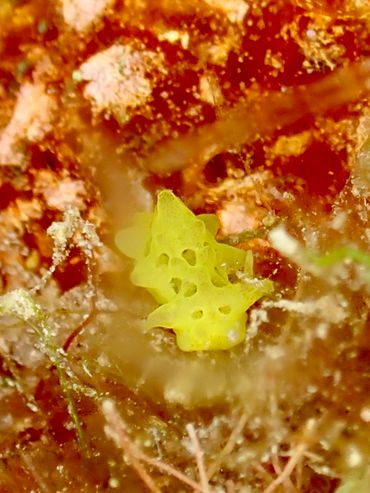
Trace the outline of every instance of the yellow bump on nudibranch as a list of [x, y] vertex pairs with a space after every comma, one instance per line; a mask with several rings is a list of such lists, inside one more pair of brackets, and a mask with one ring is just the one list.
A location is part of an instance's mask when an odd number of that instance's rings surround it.
[[[217, 242], [215, 238], [219, 225], [217, 216], [210, 214], [194, 215], [177, 196], [167, 189], [158, 194], [157, 203], [153, 213], [138, 214], [133, 226], [119, 232], [116, 238], [117, 246], [122, 253], [134, 259], [135, 263], [131, 278], [133, 283], [148, 290], [160, 305], [147, 317], [148, 328], [161, 327], [175, 331], [178, 347], [185, 351], [216, 350], [228, 349], [242, 342], [245, 337], [246, 327], [246, 310], [261, 297], [272, 290], [272, 283], [267, 280], [259, 280], [249, 277], [253, 266], [251, 254], [237, 248]], [[230, 275], [243, 270], [246, 265], [248, 275], [243, 282], [231, 282]]]

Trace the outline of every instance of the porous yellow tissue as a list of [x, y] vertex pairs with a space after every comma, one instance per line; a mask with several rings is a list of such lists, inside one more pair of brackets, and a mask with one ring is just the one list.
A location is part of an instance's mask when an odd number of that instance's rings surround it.
[[[215, 235], [219, 226], [217, 216], [209, 214], [195, 216], [178, 197], [168, 190], [159, 192], [155, 212], [138, 214], [133, 226], [119, 232], [116, 238], [117, 245], [121, 252], [135, 260], [135, 264], [131, 277], [133, 283], [148, 290], [160, 305], [148, 317], [146, 323], [149, 328], [158, 327], [173, 329], [180, 349], [185, 351], [218, 350], [229, 349], [244, 340], [246, 329], [246, 310], [261, 297], [272, 290], [272, 281], [256, 279], [250, 276], [253, 266], [251, 253], [216, 241]], [[232, 282], [229, 277], [237, 272], [249, 273], [239, 282]]]

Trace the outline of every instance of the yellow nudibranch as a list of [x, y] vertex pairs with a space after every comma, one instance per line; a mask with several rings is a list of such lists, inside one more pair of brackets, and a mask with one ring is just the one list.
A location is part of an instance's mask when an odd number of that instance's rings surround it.
[[[119, 232], [116, 238], [116, 244], [121, 252], [134, 259], [135, 264], [131, 277], [133, 284], [147, 289], [160, 305], [148, 316], [146, 323], [148, 328], [160, 327], [171, 329], [175, 332], [179, 348], [184, 351], [217, 350], [229, 349], [244, 340], [246, 331], [246, 310], [262, 296], [272, 291], [272, 282], [266, 279], [260, 280], [252, 277], [253, 265], [252, 253], [218, 242], [215, 238], [219, 225], [217, 216], [210, 214], [194, 215], [177, 196], [167, 189], [158, 194], [157, 203], [153, 213], [137, 213], [134, 225]], [[242, 281], [232, 282], [230, 277], [238, 272], [243, 272]]]

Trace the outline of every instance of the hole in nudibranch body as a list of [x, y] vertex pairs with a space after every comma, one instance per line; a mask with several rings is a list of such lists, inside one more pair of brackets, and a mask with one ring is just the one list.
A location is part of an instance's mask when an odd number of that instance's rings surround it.
[[163, 266], [168, 266], [169, 262], [169, 256], [165, 253], [161, 253], [158, 257], [156, 263], [158, 267]]
[[194, 250], [190, 249], [186, 249], [182, 252], [182, 256], [186, 261], [189, 265], [194, 266], [196, 265], [196, 255]]
[[211, 283], [216, 287], [223, 287], [227, 285], [227, 281], [219, 274], [216, 271], [213, 276], [212, 274], [211, 281]]
[[184, 296], [186, 297], [190, 297], [194, 295], [198, 290], [196, 284], [192, 283], [187, 283], [187, 284], [184, 288]]
[[231, 313], [231, 307], [228, 305], [223, 305], [225, 306], [221, 306], [218, 308], [219, 312], [225, 315], [227, 315]]
[[177, 278], [171, 278], [171, 279], [170, 283], [176, 295], [177, 294], [179, 293], [181, 289], [182, 283], [181, 279]]
[[201, 319], [204, 315], [204, 314], [203, 310], [197, 310], [193, 312], [192, 311], [191, 317], [192, 315], [192, 318], [197, 320]]

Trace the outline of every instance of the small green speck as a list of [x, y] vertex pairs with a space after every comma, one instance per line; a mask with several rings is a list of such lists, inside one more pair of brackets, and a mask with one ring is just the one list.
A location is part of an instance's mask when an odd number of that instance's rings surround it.
[[83, 80], [82, 73], [78, 70], [74, 70], [72, 73], [72, 80], [75, 82], [81, 82]]
[[112, 488], [118, 488], [120, 484], [118, 479], [116, 478], [110, 478], [109, 481], [109, 487]]
[[45, 34], [47, 32], [48, 28], [48, 24], [46, 20], [42, 20], [38, 23], [38, 27], [37, 27], [39, 35], [40, 34]]
[[20, 61], [17, 66], [17, 78], [22, 77], [26, 74], [30, 67], [28, 60], [24, 59]]

